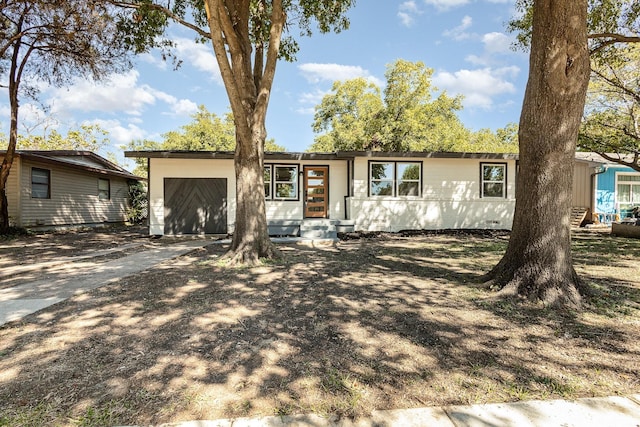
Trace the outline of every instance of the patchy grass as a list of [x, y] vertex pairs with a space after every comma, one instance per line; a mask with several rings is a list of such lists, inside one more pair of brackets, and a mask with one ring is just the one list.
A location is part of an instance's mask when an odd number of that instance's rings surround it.
[[[403, 234], [346, 240], [333, 247], [280, 246], [284, 259], [252, 268], [227, 268], [219, 262], [225, 248], [217, 244], [184, 257], [191, 262], [169, 262], [154, 269], [66, 301], [16, 322], [0, 327], [0, 426], [144, 425], [175, 421], [314, 412], [323, 416], [356, 417], [381, 409], [626, 394], [640, 391], [640, 241], [593, 233], [577, 233], [574, 240], [575, 268], [593, 291], [581, 312], [559, 311], [525, 303], [492, 300], [493, 294], [476, 286], [479, 278], [498, 261], [507, 244], [508, 234]], [[27, 244], [11, 243], [27, 259], [45, 261], [56, 256], [56, 244], [68, 255], [91, 247], [73, 236], [54, 235], [46, 237], [24, 237]], [[104, 247], [127, 239], [101, 236]]]

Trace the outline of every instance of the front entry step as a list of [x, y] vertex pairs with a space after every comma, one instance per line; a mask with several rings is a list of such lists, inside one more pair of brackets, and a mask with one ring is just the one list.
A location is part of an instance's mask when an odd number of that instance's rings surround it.
[[303, 220], [268, 220], [269, 235], [273, 237], [278, 236], [285, 236], [298, 237], [315, 240], [330, 239], [337, 239], [337, 233], [353, 232], [355, 228], [355, 222], [351, 220], [312, 219], [311, 219]]
[[304, 220], [300, 226], [300, 237], [311, 239], [337, 239], [336, 221], [334, 221], [323, 219], [318, 219], [316, 220]]

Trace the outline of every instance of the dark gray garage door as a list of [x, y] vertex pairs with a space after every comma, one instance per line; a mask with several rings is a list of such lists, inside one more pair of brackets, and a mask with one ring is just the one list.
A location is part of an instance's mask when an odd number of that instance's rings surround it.
[[223, 178], [164, 178], [164, 213], [165, 223], [164, 230], [165, 234], [223, 234], [227, 232], [227, 180]]

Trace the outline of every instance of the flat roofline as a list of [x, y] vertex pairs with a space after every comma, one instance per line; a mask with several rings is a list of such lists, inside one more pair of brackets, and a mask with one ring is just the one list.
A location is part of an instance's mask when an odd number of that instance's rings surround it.
[[[471, 153], [449, 152], [389, 152], [367, 151], [339, 151], [332, 153], [298, 152], [265, 152], [265, 159], [270, 160], [351, 160], [357, 157], [376, 158], [388, 157], [401, 158], [458, 158], [481, 159], [509, 159], [518, 160], [518, 154], [492, 153]], [[168, 158], [185, 159], [189, 158], [200, 159], [234, 159], [234, 153], [229, 151], [199, 151], [177, 150], [155, 150], [153, 151], [125, 151], [124, 156], [130, 158]]]

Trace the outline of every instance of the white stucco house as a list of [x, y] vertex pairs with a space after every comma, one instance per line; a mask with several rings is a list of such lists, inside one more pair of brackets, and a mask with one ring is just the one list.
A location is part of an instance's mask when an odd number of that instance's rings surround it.
[[[320, 229], [343, 231], [397, 231], [411, 229], [511, 229], [515, 203], [515, 184], [517, 154], [450, 153], [336, 152], [332, 153], [265, 153], [264, 182], [267, 216], [271, 234], [313, 235]], [[223, 234], [233, 232], [235, 216], [235, 181], [233, 152], [155, 151], [127, 151], [125, 157], [147, 159], [149, 170], [149, 233], [153, 235], [194, 234]]]

